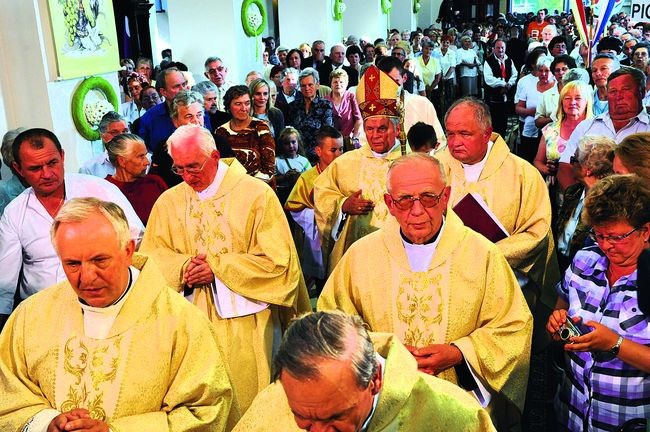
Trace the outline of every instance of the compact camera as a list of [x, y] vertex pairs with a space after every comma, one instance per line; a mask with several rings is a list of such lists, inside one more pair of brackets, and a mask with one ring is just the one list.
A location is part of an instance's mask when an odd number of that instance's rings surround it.
[[579, 328], [575, 326], [573, 322], [567, 317], [566, 323], [559, 328], [558, 333], [561, 339], [566, 342], [570, 341], [571, 337], [579, 336], [583, 335]]

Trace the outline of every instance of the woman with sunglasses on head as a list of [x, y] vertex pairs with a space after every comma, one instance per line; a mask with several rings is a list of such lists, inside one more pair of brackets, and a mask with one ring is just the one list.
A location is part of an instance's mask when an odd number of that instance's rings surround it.
[[[556, 417], [562, 430], [579, 431], [614, 431], [632, 419], [647, 418], [650, 414], [650, 376], [647, 372], [648, 356], [646, 347], [650, 346], [650, 318], [640, 306], [639, 299], [649, 287], [637, 284], [637, 265], [639, 257], [648, 244], [650, 233], [650, 184], [636, 175], [613, 175], [597, 182], [589, 191], [585, 199], [582, 214], [587, 224], [592, 226], [590, 234], [596, 244], [579, 250], [558, 286], [558, 302], [545, 327], [556, 341], [565, 341], [565, 374], [555, 401]], [[571, 323], [579, 334], [569, 332]]]

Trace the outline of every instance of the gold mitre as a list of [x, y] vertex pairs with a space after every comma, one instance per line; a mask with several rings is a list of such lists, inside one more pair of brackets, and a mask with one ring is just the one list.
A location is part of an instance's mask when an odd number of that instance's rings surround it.
[[356, 94], [357, 99], [362, 116], [364, 120], [370, 117], [377, 116], [382, 116], [400, 118], [397, 98], [399, 90], [399, 85], [388, 75], [372, 64], [365, 72], [357, 87]]

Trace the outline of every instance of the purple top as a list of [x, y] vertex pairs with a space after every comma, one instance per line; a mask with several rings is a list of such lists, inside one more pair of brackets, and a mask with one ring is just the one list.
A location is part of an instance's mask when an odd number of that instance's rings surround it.
[[333, 117], [334, 127], [341, 132], [344, 137], [349, 137], [353, 131], [356, 121], [361, 119], [361, 115], [355, 95], [347, 90], [343, 95], [341, 103], [337, 108], [334, 102], [331, 93], [324, 98], [332, 102], [333, 108]]

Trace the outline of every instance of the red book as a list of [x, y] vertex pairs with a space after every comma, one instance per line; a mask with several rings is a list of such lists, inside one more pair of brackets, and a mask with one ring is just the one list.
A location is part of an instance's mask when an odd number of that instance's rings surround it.
[[467, 227], [481, 234], [494, 243], [509, 236], [508, 232], [489, 208], [481, 196], [475, 193], [471, 193], [462, 198], [452, 209], [461, 219]]

